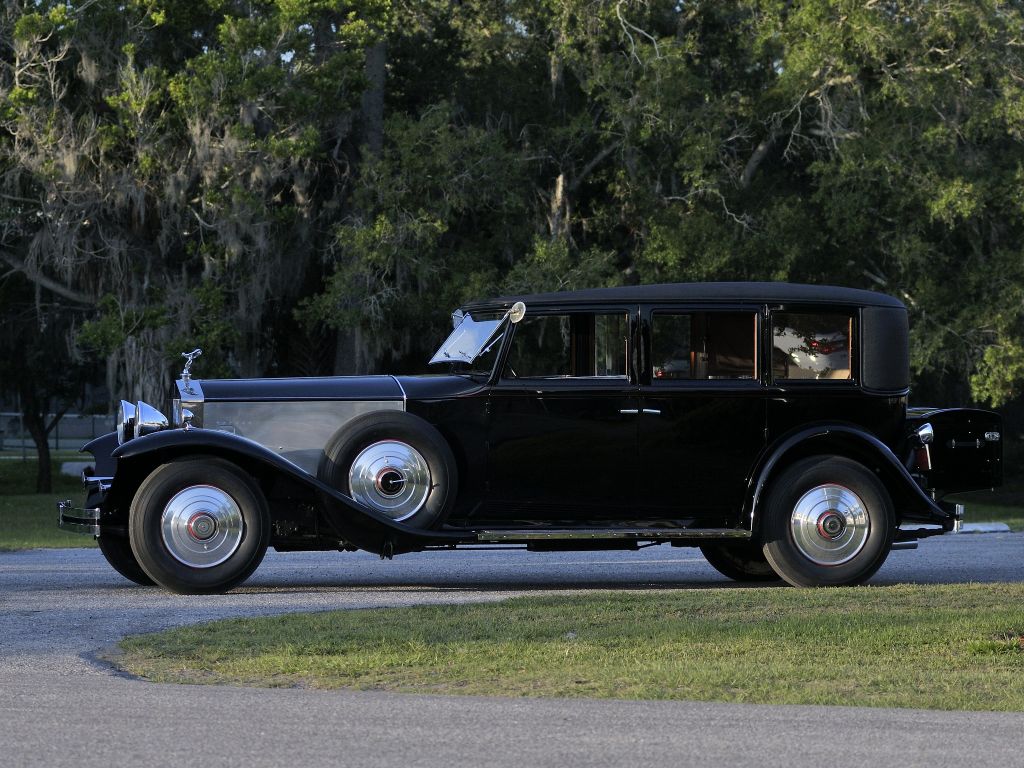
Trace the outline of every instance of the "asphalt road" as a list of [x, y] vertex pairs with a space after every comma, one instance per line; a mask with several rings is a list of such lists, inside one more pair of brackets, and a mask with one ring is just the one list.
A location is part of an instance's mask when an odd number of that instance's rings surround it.
[[[110, 765], [383, 766], [605, 766], [690, 763], [730, 766], [1008, 766], [1024, 765], [1024, 714], [650, 702], [506, 699], [160, 685], [125, 678], [91, 659], [94, 652], [125, 635], [229, 616], [432, 603], [500, 600], [513, 595], [555, 591], [730, 588], [695, 550], [657, 547], [635, 553], [530, 554], [523, 552], [488, 551], [405, 555], [389, 562], [359, 553], [272, 553], [246, 586], [224, 596], [183, 597], [129, 584], [109, 568], [96, 550], [43, 550], [0, 555], [0, 765], [106, 766]], [[923, 542], [918, 550], [893, 553], [872, 584], [1020, 581], [1024, 576], [1024, 533], [947, 536]]]

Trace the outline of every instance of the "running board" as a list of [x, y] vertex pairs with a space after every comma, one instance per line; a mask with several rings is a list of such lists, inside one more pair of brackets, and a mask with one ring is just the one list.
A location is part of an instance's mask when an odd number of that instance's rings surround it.
[[503, 529], [479, 531], [477, 537], [478, 542], [497, 543], [511, 543], [547, 541], [598, 540], [631, 540], [658, 541], [681, 540], [726, 539], [749, 539], [753, 536], [749, 530], [729, 529], [636, 528], [591, 528], [541, 529], [532, 528], [528, 529]]

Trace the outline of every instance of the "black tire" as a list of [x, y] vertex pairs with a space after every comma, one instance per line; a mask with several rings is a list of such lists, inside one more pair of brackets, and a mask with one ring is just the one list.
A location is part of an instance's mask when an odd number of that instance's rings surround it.
[[155, 583], [142, 569], [131, 548], [129, 538], [101, 534], [97, 539], [98, 546], [107, 561], [118, 573], [134, 583], [144, 586], [151, 586]]
[[328, 443], [318, 473], [321, 480], [384, 516], [418, 528], [429, 528], [445, 517], [454, 503], [458, 485], [457, 467], [454, 456], [446, 441], [432, 425], [417, 416], [399, 411], [379, 411], [359, 417], [338, 431]]
[[248, 578], [263, 559], [270, 538], [270, 516], [265, 498], [251, 478], [236, 465], [217, 458], [206, 457], [177, 460], [160, 466], [143, 481], [131, 504], [129, 526], [131, 546], [143, 571], [159, 585], [171, 591], [184, 594], [203, 594], [225, 592]]
[[890, 497], [879, 479], [868, 469], [855, 461], [840, 456], [820, 456], [801, 460], [783, 471], [772, 483], [763, 525], [764, 553], [769, 564], [789, 584], [800, 587], [839, 586], [859, 584], [871, 577], [883, 563], [890, 552], [895, 532], [895, 518]]
[[709, 564], [722, 574], [734, 580], [742, 582], [764, 582], [779, 581], [780, 577], [768, 562], [761, 546], [746, 542], [740, 543], [718, 543], [701, 545], [700, 549]]

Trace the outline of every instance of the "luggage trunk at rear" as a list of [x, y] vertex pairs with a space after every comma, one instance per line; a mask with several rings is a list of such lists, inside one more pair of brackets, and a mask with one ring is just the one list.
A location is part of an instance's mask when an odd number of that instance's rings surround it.
[[933, 435], [931, 442], [916, 448], [916, 471], [926, 478], [928, 487], [940, 496], [955, 492], [992, 488], [1002, 484], [1002, 420], [1000, 414], [978, 409], [932, 409], [917, 408], [908, 410], [908, 424], [914, 431], [926, 424], [931, 424]]

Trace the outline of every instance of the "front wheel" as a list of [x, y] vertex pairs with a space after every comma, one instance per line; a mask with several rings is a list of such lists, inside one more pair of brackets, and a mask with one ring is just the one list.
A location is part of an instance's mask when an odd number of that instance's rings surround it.
[[763, 526], [764, 555], [774, 570], [789, 584], [802, 587], [854, 585], [866, 581], [881, 567], [891, 549], [895, 531], [895, 517], [888, 493], [877, 477], [866, 467], [845, 457], [820, 455], [799, 461], [780, 474], [772, 483]]
[[224, 592], [248, 578], [262, 560], [268, 545], [270, 533], [269, 511], [262, 493], [249, 476], [234, 464], [215, 458], [175, 460], [157, 468], [141, 484], [131, 505], [129, 523], [131, 546], [144, 572], [159, 585], [173, 592], [195, 594]]
[[143, 570], [131, 549], [129, 538], [101, 534], [97, 539], [97, 546], [107, 561], [118, 573], [134, 583], [145, 586], [151, 586], [155, 583]]

